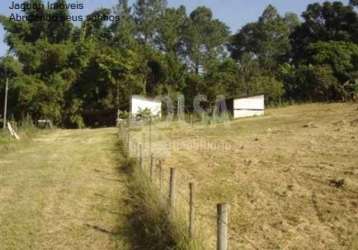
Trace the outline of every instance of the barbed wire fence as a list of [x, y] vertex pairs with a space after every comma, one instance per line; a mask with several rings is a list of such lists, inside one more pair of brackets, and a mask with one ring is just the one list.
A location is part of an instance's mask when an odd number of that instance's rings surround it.
[[[216, 244], [216, 250], [229, 250], [229, 204], [225, 203], [218, 203], [216, 206], [216, 214], [212, 208], [211, 213], [206, 211], [196, 203], [196, 192], [197, 188], [195, 182], [187, 181], [187, 178], [174, 168], [165, 165], [165, 161], [164, 157], [156, 154], [153, 149], [152, 127], [153, 123], [151, 118], [147, 123], [139, 121], [134, 121], [129, 117], [125, 124], [121, 123], [119, 135], [126, 150], [129, 157], [135, 159], [141, 169], [158, 191], [158, 195], [161, 201], [168, 204], [168, 214], [175, 215], [184, 215], [187, 232], [189, 238], [202, 237], [206, 238], [216, 236], [216, 242], [209, 247], [214, 249]], [[190, 115], [189, 120], [190, 127], [193, 127], [193, 119]], [[211, 234], [210, 236], [203, 234]]]

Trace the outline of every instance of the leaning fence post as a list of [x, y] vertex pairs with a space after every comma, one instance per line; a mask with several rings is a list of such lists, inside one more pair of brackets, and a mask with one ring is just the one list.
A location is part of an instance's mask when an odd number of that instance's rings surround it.
[[175, 206], [175, 201], [176, 197], [175, 190], [175, 168], [170, 168], [170, 172], [169, 189], [169, 204], [170, 208], [174, 208]]
[[189, 217], [189, 236], [192, 240], [193, 237], [194, 221], [194, 183], [189, 183]]
[[227, 250], [228, 248], [228, 213], [229, 213], [228, 209], [228, 205], [224, 203], [225, 204], [218, 204], [217, 207], [217, 250]]

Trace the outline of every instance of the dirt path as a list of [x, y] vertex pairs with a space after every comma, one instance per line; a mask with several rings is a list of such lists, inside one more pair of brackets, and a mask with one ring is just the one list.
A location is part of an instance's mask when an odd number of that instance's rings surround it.
[[98, 130], [59, 130], [35, 139], [32, 145], [19, 151], [0, 155], [0, 249], [129, 249], [125, 234], [126, 217], [130, 211], [126, 202], [126, 176], [121, 174], [118, 170], [118, 161], [120, 156], [116, 147], [117, 138], [115, 129], [102, 129]]

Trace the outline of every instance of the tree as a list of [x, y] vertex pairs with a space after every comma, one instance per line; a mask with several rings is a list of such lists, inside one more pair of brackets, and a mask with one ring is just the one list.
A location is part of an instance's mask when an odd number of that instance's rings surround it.
[[350, 41], [354, 43], [358, 43], [358, 18], [357, 14], [350, 5], [345, 6], [342, 2], [324, 2], [322, 5], [318, 3], [310, 4], [302, 15], [304, 21], [291, 35], [293, 51], [296, 64], [306, 57], [306, 52], [310, 44], [322, 41]]
[[229, 48], [234, 59], [239, 60], [245, 55], [251, 54], [253, 57], [258, 58], [260, 65], [269, 71], [273, 72], [277, 69], [278, 65], [287, 61], [288, 61], [291, 48], [289, 38], [290, 32], [299, 22], [297, 17], [293, 14], [288, 14], [284, 17], [281, 17], [273, 6], [269, 5], [264, 11], [257, 22], [247, 24], [236, 34], [232, 38]]
[[185, 25], [187, 20], [186, 10], [184, 6], [180, 6], [178, 9], [172, 8], [167, 8], [163, 14], [160, 21], [158, 25], [158, 36], [155, 43], [160, 50], [173, 55], [179, 55], [182, 50], [183, 41], [183, 37], [182, 35], [185, 29]]
[[203, 7], [199, 7], [190, 14], [190, 17], [187, 22], [184, 34], [184, 46], [185, 50], [183, 54], [188, 63], [196, 74], [205, 69], [210, 61], [216, 59], [225, 52], [224, 45], [228, 38], [229, 30], [225, 24], [218, 20], [213, 18], [212, 12], [209, 8]]
[[152, 43], [155, 38], [157, 32], [157, 28], [160, 21], [160, 18], [164, 11], [167, 5], [167, 0], [138, 0], [134, 6], [134, 15], [137, 28], [137, 38], [145, 44]]
[[[68, 9], [64, 8], [58, 8], [47, 12], [49, 12], [49, 18], [51, 18], [51, 20], [48, 24], [48, 38], [50, 42], [56, 43], [60, 43], [68, 40], [71, 38], [71, 34], [73, 26], [71, 22], [68, 18], [69, 14], [69, 13]], [[54, 2], [54, 6], [65, 6], [66, 4], [66, 0], [58, 0]]]
[[82, 23], [82, 28], [84, 35], [85, 38], [89, 38], [97, 40], [106, 40], [111, 36], [109, 35], [110, 31], [105, 26], [106, 17], [108, 17], [111, 12], [111, 10], [106, 8], [103, 8], [96, 10], [87, 16], [86, 21]]
[[[21, 30], [22, 35], [24, 35], [20, 37], [26, 42], [34, 42], [40, 39], [46, 38], [51, 31], [48, 28], [49, 23], [46, 19], [49, 15], [49, 11], [44, 7], [39, 8], [29, 8], [24, 11], [24, 13], [28, 19], [28, 20]], [[28, 0], [23, 2], [32, 6], [34, 5], [37, 6], [44, 6], [42, 0]], [[20, 33], [19, 31], [14, 33]]]
[[354, 6], [358, 6], [358, 0], [350, 0], [350, 5]]
[[241, 82], [239, 78], [238, 66], [234, 60], [230, 58], [226, 58], [223, 62], [215, 61], [215, 63], [211, 64], [208, 70], [208, 74], [204, 77], [205, 83], [203, 87], [202, 85], [201, 91], [204, 91], [208, 97], [208, 100], [213, 104], [215, 101], [217, 96], [222, 95], [226, 96], [226, 98], [240, 96], [244, 94], [244, 89]]
[[119, 0], [113, 13], [119, 17], [119, 20], [114, 22], [110, 25], [110, 29], [113, 33], [112, 41], [110, 46], [114, 46], [118, 48], [127, 49], [132, 49], [136, 46], [135, 33], [135, 22], [133, 17], [131, 14], [131, 9], [128, 4], [128, 0]]
[[[65, 103], [65, 93], [73, 82], [74, 78], [71, 74], [71, 70], [67, 68], [69, 56], [72, 52], [72, 47], [70, 41], [72, 30], [72, 24], [67, 21], [67, 12], [62, 9], [52, 10], [43, 7], [37, 8], [26, 9], [24, 13], [27, 18], [26, 21], [20, 22], [13, 21], [7, 18], [2, 18], [1, 21], [7, 33], [7, 40], [10, 46], [11, 51], [22, 66], [22, 74], [18, 76], [13, 80], [12, 91], [13, 96], [12, 100], [16, 101], [16, 110], [12, 113], [19, 117], [23, 117], [25, 112], [30, 114], [34, 119], [45, 118], [51, 119], [56, 123], [60, 123], [62, 118], [62, 108]], [[31, 0], [25, 2], [41, 6], [42, 0]], [[65, 1], [59, 0], [55, 4], [65, 4]], [[48, 21], [48, 18], [56, 18], [56, 20]]]
[[266, 99], [267, 103], [273, 103], [277, 104], [281, 102], [281, 97], [283, 96], [284, 92], [284, 85], [282, 81], [278, 80], [273, 76], [269, 75], [259, 75], [254, 77], [251, 81], [249, 85], [250, 86], [250, 90], [249, 95], [253, 95], [264, 94]]
[[301, 23], [300, 20], [297, 14], [288, 12], [288, 13], [285, 14], [283, 18], [284, 21], [288, 27], [290, 35]]
[[0, 79], [4, 79], [7, 77], [11, 78], [19, 76], [22, 74], [22, 65], [18, 62], [20, 61], [16, 60], [13, 56], [6, 56], [0, 58]]
[[276, 8], [270, 4], [269, 4], [263, 12], [262, 14], [259, 18], [259, 22], [264, 24], [267, 23], [271, 22], [280, 18], [280, 17]]
[[307, 63], [318, 65], [330, 65], [335, 75], [341, 82], [345, 82], [349, 80], [353, 80], [354, 75], [358, 70], [358, 45], [354, 43], [346, 42], [335, 42], [319, 42], [311, 44], [308, 48], [307, 56]]
[[249, 53], [245, 53], [242, 57], [238, 64], [238, 73], [240, 84], [242, 89], [243, 95], [249, 96], [251, 93], [251, 88], [250, 84], [253, 78], [258, 77], [261, 73], [261, 71], [259, 63], [257, 59], [255, 59], [253, 55]]
[[22, 71], [22, 67], [20, 63], [14, 57], [10, 56], [0, 57], [0, 101], [0, 107], [1, 113], [4, 109], [3, 103], [4, 104], [2, 97], [3, 98], [5, 95], [5, 88], [7, 80], [8, 82], [8, 88], [9, 86], [8, 93], [8, 110], [7, 108], [8, 113], [13, 113], [18, 110], [16, 110], [16, 98], [14, 95], [14, 88], [15, 90], [14, 81], [15, 83], [17, 77], [19, 77], [23, 74]]
[[[270, 103], [279, 103], [282, 96], [288, 99], [320, 101], [345, 100], [357, 96], [358, 86], [358, 20], [356, 10], [357, 2], [352, 0], [348, 6], [338, 2], [309, 5], [303, 15], [304, 20], [302, 24], [296, 14], [290, 13], [281, 16], [273, 6], [269, 5], [256, 22], [249, 23], [230, 38], [229, 28], [222, 22], [214, 17], [210, 9], [203, 6], [197, 8], [187, 15], [185, 7], [168, 8], [165, 0], [137, 0], [130, 6], [128, 0], [119, 0], [113, 11], [118, 18], [113, 21], [108, 21], [108, 15], [112, 13], [111, 9], [96, 9], [79, 25], [73, 25], [67, 18], [69, 12], [65, 9], [36, 8], [23, 11], [27, 19], [19, 23], [0, 15], [0, 21], [6, 31], [6, 41], [10, 48], [11, 59], [0, 60], [0, 76], [4, 76], [5, 68], [11, 79], [10, 100], [12, 114], [19, 119], [29, 113], [33, 119], [48, 118], [60, 125], [75, 127], [106, 125], [113, 124], [118, 109], [129, 109], [128, 98], [134, 94], [154, 96], [161, 94], [172, 96], [184, 93], [187, 104], [191, 106], [197, 93], [209, 96], [206, 105], [213, 105], [219, 95], [231, 97], [264, 93]], [[25, 3], [42, 4], [43, 0], [26, 0]], [[66, 5], [66, 0], [54, 0], [53, 4]]]

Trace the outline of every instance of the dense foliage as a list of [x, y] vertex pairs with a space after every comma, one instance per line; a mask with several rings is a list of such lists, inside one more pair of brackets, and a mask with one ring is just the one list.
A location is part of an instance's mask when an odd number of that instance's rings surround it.
[[[219, 95], [231, 97], [264, 93], [269, 103], [280, 103], [284, 101], [343, 101], [358, 98], [358, 18], [356, 10], [357, 1], [350, 1], [349, 6], [339, 2], [314, 3], [308, 6], [301, 19], [291, 12], [282, 16], [270, 4], [256, 22], [246, 24], [236, 34], [230, 34], [229, 28], [214, 16], [211, 10], [204, 6], [187, 13], [185, 7], [169, 8], [165, 0], [138, 0], [130, 7], [127, 0], [118, 0], [118, 4], [112, 9], [98, 9], [79, 25], [75, 25], [66, 19], [69, 11], [47, 9], [25, 10], [25, 15], [56, 17], [56, 22], [43, 20], [13, 21], [2, 15], [0, 21], [6, 31], [6, 41], [10, 48], [10, 54], [0, 60], [0, 96], [4, 95], [4, 83], [6, 76], [10, 79], [9, 102], [9, 113], [20, 121], [29, 115], [34, 119], [44, 118], [53, 120], [56, 124], [69, 127], [82, 127], [86, 125], [100, 125], [113, 123], [118, 109], [125, 110], [129, 108], [129, 95], [136, 94], [153, 96], [164, 95], [174, 97], [184, 94], [187, 110], [191, 110], [194, 98], [198, 93], [208, 96], [208, 105], [213, 104]], [[113, 22], [102, 21], [109, 13], [118, 16]], [[41, 3], [43, 0], [26, 0], [30, 3]], [[56, 0], [61, 4], [66, 0]]]

